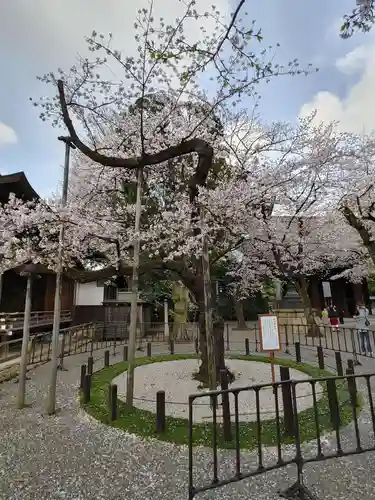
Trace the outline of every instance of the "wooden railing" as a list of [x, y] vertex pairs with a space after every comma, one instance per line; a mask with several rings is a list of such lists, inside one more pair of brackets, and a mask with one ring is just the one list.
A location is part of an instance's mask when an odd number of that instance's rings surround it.
[[[23, 328], [24, 318], [24, 313], [18, 312], [13, 313], [0, 313], [0, 334], [10, 335], [14, 332]], [[54, 312], [52, 311], [32, 311], [30, 319], [30, 328], [41, 326], [52, 325]], [[60, 323], [66, 323], [71, 321], [71, 310], [62, 310], [60, 316]]]

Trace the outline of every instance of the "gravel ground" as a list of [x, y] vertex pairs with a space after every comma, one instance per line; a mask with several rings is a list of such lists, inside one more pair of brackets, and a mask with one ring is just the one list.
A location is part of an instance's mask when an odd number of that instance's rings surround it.
[[[44, 412], [48, 377], [50, 366], [45, 365], [30, 373], [31, 379], [28, 383], [28, 402], [32, 405], [21, 411], [13, 409], [17, 385], [12, 382], [6, 382], [0, 386], [1, 411], [0, 416], [1, 439], [0, 456], [0, 499], [9, 500], [99, 500], [103, 499], [110, 500], [187, 500], [187, 449], [156, 441], [146, 441], [90, 420], [80, 409], [77, 400], [77, 384], [80, 364], [86, 359], [86, 355], [79, 355], [66, 360], [67, 371], [59, 374], [58, 395], [59, 413], [54, 417], [47, 417]], [[319, 463], [305, 467], [305, 480], [319, 498], [327, 500], [375, 500], [375, 453], [370, 453], [348, 458]], [[278, 498], [277, 491], [290, 485], [295, 480], [295, 468], [289, 467], [196, 496], [204, 500], [274, 500]], [[201, 449], [195, 451], [195, 475], [197, 484], [208, 480], [212, 459], [209, 450]], [[220, 456], [220, 477], [233, 473], [233, 452], [222, 452]], [[368, 444], [374, 440], [371, 422], [366, 410], [361, 413], [360, 428]], [[242, 453], [243, 470], [248, 470], [254, 463], [255, 455]], [[353, 442], [353, 429], [349, 428], [342, 431], [344, 447]], [[274, 459], [274, 450], [266, 450], [266, 462]], [[313, 452], [315, 448], [312, 444], [304, 446], [304, 453]], [[326, 438], [325, 449], [332, 449], [331, 438]], [[189, 346], [177, 346], [177, 352], [190, 350]], [[371, 370], [370, 360], [364, 360], [364, 369]], [[103, 364], [102, 353], [95, 353], [99, 363]], [[284, 452], [286, 456], [293, 452], [293, 447], [287, 447]], [[315, 361], [315, 354], [310, 357]]]
[[[199, 388], [200, 383], [192, 378], [192, 373], [198, 370], [199, 361], [195, 359], [185, 359], [166, 362], [154, 363], [137, 367], [135, 371], [135, 406], [156, 413], [156, 394], [159, 389], [165, 391], [166, 405], [166, 414], [178, 418], [188, 418], [188, 407], [187, 403], [189, 395], [203, 392]], [[237, 378], [229, 387], [246, 387], [258, 384], [269, 384], [271, 376], [270, 365], [253, 361], [226, 359], [226, 365]], [[240, 421], [256, 421], [256, 411], [255, 392], [244, 391], [239, 394], [238, 403]], [[270, 419], [275, 417], [275, 399], [270, 386], [260, 391], [259, 396], [262, 419]], [[209, 397], [195, 399], [194, 410], [194, 422], [212, 421], [212, 413]], [[298, 398], [298, 411], [303, 411], [313, 405], [311, 385], [307, 382], [296, 385], [296, 393]], [[126, 400], [127, 372], [116, 377], [113, 382], [118, 386], [118, 395], [120, 399]], [[291, 378], [295, 380], [306, 380], [309, 375], [291, 368], [290, 373]], [[234, 414], [234, 396], [230, 395], [231, 414]], [[280, 380], [279, 368], [275, 367], [275, 380]], [[279, 407], [280, 414], [283, 414], [283, 404], [280, 396]], [[219, 421], [222, 417], [220, 405], [217, 417]], [[321, 396], [321, 388], [317, 387], [318, 400]]]

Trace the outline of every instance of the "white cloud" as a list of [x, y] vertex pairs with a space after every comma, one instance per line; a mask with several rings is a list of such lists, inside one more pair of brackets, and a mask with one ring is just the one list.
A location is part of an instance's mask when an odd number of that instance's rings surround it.
[[337, 59], [336, 64], [336, 68], [341, 72], [348, 75], [354, 74], [365, 70], [368, 59], [372, 60], [371, 59], [371, 47], [367, 45], [361, 45], [345, 55], [344, 57]]
[[[113, 33], [114, 47], [129, 54], [134, 53], [136, 49], [134, 24], [139, 9], [148, 8], [150, 4], [149, 0], [140, 0], [133, 2], [126, 0], [53, 0], [18, 0], [14, 2], [7, 2], [5, 6], [1, 8], [0, 27], [0, 42], [10, 48], [9, 52], [27, 59], [31, 62], [34, 69], [39, 73], [54, 70], [59, 66], [65, 68], [75, 63], [75, 55], [84, 53], [86, 45], [83, 36], [90, 36], [93, 30], [106, 34]], [[155, 22], [162, 16], [166, 23], [173, 23], [176, 17], [181, 16], [186, 9], [184, 2], [176, 0], [153, 0], [153, 10]], [[197, 39], [202, 36], [200, 30], [201, 21], [193, 22], [189, 26], [189, 33]], [[230, 12], [230, 0], [219, 0], [213, 3], [227, 16]], [[210, 9], [211, 2], [205, 0], [197, 0], [196, 7], [200, 13]]]
[[14, 130], [9, 126], [5, 124], [0, 122], [0, 147], [4, 145], [11, 144], [13, 144], [17, 142], [17, 136]]
[[300, 115], [303, 116], [308, 114], [316, 108], [317, 114], [316, 120], [321, 121], [338, 121], [340, 129], [346, 131], [360, 133], [375, 129], [375, 45], [372, 43], [367, 45], [362, 45], [347, 54], [343, 57], [336, 60], [336, 68], [346, 77], [353, 79], [353, 75], [358, 75], [357, 81], [351, 85], [345, 95], [342, 99], [336, 94], [326, 91], [317, 92], [310, 102], [304, 104], [300, 111]]

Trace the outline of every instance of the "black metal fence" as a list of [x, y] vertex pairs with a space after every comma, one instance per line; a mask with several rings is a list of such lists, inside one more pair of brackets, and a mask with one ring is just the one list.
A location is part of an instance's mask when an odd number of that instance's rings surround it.
[[[334, 328], [322, 325], [319, 329], [320, 335], [313, 337], [309, 336], [309, 328], [305, 325], [280, 325], [282, 351], [288, 354], [293, 350], [293, 346], [297, 343], [304, 348], [315, 348], [319, 346], [327, 350], [350, 354], [359, 365], [359, 356], [374, 357], [375, 347], [375, 331], [361, 332], [353, 328], [344, 327]], [[60, 330], [60, 347], [64, 356], [100, 349], [127, 342], [129, 335], [129, 324], [125, 322], [115, 322], [111, 323], [88, 323]], [[137, 328], [137, 338], [139, 347], [143, 349], [145, 342], [154, 342], [167, 343], [172, 338], [175, 343], [191, 343], [198, 340], [198, 329], [196, 323], [188, 323], [180, 326], [178, 330], [174, 329], [169, 325], [169, 332], [166, 332], [164, 323], [146, 324], [140, 324]], [[46, 361], [50, 359], [52, 331], [32, 335], [30, 341], [30, 363]], [[0, 343], [0, 361], [7, 361], [20, 355], [22, 339], [18, 338]], [[240, 339], [237, 333], [227, 324], [224, 333], [226, 350], [236, 351], [243, 348], [243, 332]], [[246, 331], [249, 352], [260, 352], [260, 338], [258, 324], [251, 324]]]
[[[126, 344], [129, 338], [129, 324], [124, 322], [116, 322], [112, 323], [87, 323], [60, 330], [59, 341], [60, 364], [62, 364], [65, 357], [77, 354], [86, 353], [108, 348], [116, 350], [116, 346]], [[197, 336], [197, 327], [193, 324], [186, 325], [182, 330], [181, 334], [177, 333], [176, 337], [166, 336], [164, 330], [164, 324], [153, 324], [148, 326], [147, 332], [140, 324], [137, 329], [137, 350], [144, 350], [148, 342], [159, 343], [168, 343], [169, 349], [173, 349], [173, 343], [192, 343]], [[49, 361], [51, 356], [52, 346], [52, 331], [31, 335], [29, 343], [29, 364], [32, 365]], [[10, 361], [20, 356], [22, 344], [22, 337], [0, 343], [0, 362]]]
[[[375, 421], [372, 386], [375, 373], [354, 375], [352, 363], [344, 376], [299, 380], [290, 380], [289, 374], [281, 373], [281, 381], [274, 384], [267, 384], [202, 393], [189, 396], [189, 500], [193, 499], [198, 493], [217, 488], [295, 463], [297, 470], [297, 481], [280, 495], [286, 498], [315, 498], [308, 490], [303, 481], [303, 469], [306, 464], [362, 453], [375, 450]], [[209, 477], [196, 483], [195, 455], [194, 451], [196, 426], [194, 415], [196, 404], [205, 399], [211, 402], [212, 469]], [[262, 391], [267, 391], [268, 397], [272, 396], [274, 411], [272, 442], [277, 452], [266, 457], [264, 446], [270, 445], [270, 423], [262, 420]], [[359, 386], [366, 392], [365, 398], [371, 418], [371, 432], [361, 433], [358, 421], [361, 401], [357, 391]], [[315, 440], [315, 446], [304, 447], [302, 441], [306, 439], [306, 412], [301, 410], [301, 395], [307, 388], [310, 394], [312, 414], [309, 423], [310, 440]], [[250, 443], [243, 444], [246, 426], [252, 426], [254, 431], [252, 446], [256, 451], [252, 465], [242, 463], [241, 454]], [[221, 468], [220, 449], [229, 447], [235, 450], [233, 461], [233, 472], [228, 475]], [[253, 422], [241, 422], [240, 408], [241, 397], [251, 401], [255, 410]], [[334, 432], [333, 442], [326, 450], [321, 436], [326, 426]], [[285, 437], [290, 437], [288, 446], [285, 446]]]
[[[317, 331], [320, 335], [312, 336], [309, 335], [309, 327], [306, 325], [280, 325], [280, 334], [281, 346], [285, 353], [290, 353], [290, 349], [297, 343], [302, 347], [315, 348], [318, 346], [328, 350], [351, 354], [357, 362], [357, 356], [362, 355], [368, 357], [374, 357], [375, 347], [375, 331], [370, 330], [362, 332], [354, 328], [340, 326], [337, 328], [326, 326], [320, 326]], [[248, 327], [246, 334], [249, 340], [250, 349], [256, 352], [260, 352], [260, 338], [258, 325], [254, 324]], [[237, 340], [231, 332], [228, 325], [225, 332], [226, 350], [235, 350], [238, 343], [242, 344], [242, 340]]]

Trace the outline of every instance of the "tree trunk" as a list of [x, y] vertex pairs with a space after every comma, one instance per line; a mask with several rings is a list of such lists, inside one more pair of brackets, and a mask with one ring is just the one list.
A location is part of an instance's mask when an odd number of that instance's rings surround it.
[[316, 322], [314, 313], [312, 307], [310, 297], [308, 291], [308, 285], [307, 281], [305, 277], [301, 277], [295, 281], [296, 288], [300, 296], [302, 303], [304, 307], [304, 313], [307, 323], [307, 335], [311, 337], [317, 337], [321, 336], [321, 333], [319, 327]]
[[[199, 342], [200, 361], [201, 361], [198, 372], [195, 374], [195, 378], [201, 383], [203, 387], [209, 387], [210, 376], [209, 371], [209, 364], [207, 346], [206, 326], [204, 300], [198, 302], [198, 320]], [[218, 318], [213, 321], [213, 347], [216, 370], [216, 383], [218, 386], [220, 379], [220, 373], [223, 369], [227, 370], [228, 376], [228, 382], [230, 383], [234, 380], [234, 376], [227, 369], [225, 365], [224, 328], [224, 322]]]
[[248, 328], [247, 327], [244, 315], [243, 301], [238, 299], [237, 300], [235, 296], [233, 300], [234, 304], [235, 314], [237, 321], [237, 325], [238, 329], [242, 330], [246, 330]]

